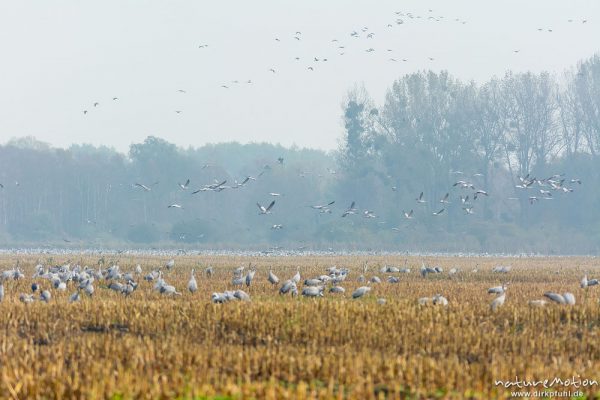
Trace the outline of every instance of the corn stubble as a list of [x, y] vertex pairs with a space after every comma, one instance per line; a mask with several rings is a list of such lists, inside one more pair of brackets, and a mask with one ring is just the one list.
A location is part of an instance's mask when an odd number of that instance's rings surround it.
[[[140, 288], [128, 298], [99, 285], [93, 298], [82, 296], [82, 302], [68, 304], [71, 287], [64, 293], [54, 291], [51, 303], [21, 304], [17, 293], [28, 292], [36, 258], [20, 257], [27, 279], [5, 282], [6, 297], [0, 305], [0, 348], [0, 397], [36, 399], [100, 398], [264, 398], [271, 399], [486, 398], [507, 397], [511, 391], [494, 386], [494, 379], [574, 377], [600, 380], [600, 290], [582, 291], [577, 285], [584, 271], [600, 271], [590, 259], [501, 259], [438, 258], [427, 260], [448, 269], [458, 265], [460, 272], [451, 276], [446, 273], [421, 277], [418, 272], [422, 259], [408, 258], [413, 272], [400, 275], [400, 284], [388, 283], [378, 267], [384, 264], [403, 265], [404, 257], [368, 257], [371, 267], [365, 277], [378, 275], [384, 280], [361, 299], [351, 300], [351, 291], [364, 284], [357, 281], [366, 257], [309, 257], [292, 258], [178, 257], [175, 269], [165, 275], [184, 295], [167, 299], [152, 289], [153, 284], [140, 279]], [[320, 275], [331, 264], [350, 268], [344, 296], [328, 294], [317, 299], [282, 297], [267, 280], [269, 266], [282, 280], [290, 278], [299, 266], [303, 279]], [[246, 289], [253, 301], [211, 304], [210, 293], [230, 288], [233, 268], [251, 261], [258, 268], [253, 284]], [[539, 299], [546, 290], [571, 290], [576, 294], [578, 303], [572, 307], [549, 304], [541, 308], [528, 307], [527, 300]], [[506, 303], [494, 313], [488, 307], [493, 297], [485, 289], [509, 280]], [[120, 259], [121, 271], [131, 271], [139, 262], [147, 273], [165, 260], [139, 257]], [[418, 306], [417, 298], [442, 293], [451, 303], [447, 306]], [[192, 295], [185, 290], [191, 269], [197, 269], [198, 292]], [[514, 267], [508, 275], [491, 273], [493, 265], [510, 263]], [[1, 269], [10, 269], [16, 258], [0, 258]], [[202, 275], [203, 266], [213, 265], [215, 273], [211, 278]], [[583, 390], [591, 399], [599, 393], [597, 386]], [[94, 265], [97, 259], [83, 259], [82, 265]], [[376, 304], [381, 296], [387, 300], [385, 304]], [[49, 288], [48, 282], [41, 280], [42, 288]], [[478, 273], [472, 272], [478, 262]]]

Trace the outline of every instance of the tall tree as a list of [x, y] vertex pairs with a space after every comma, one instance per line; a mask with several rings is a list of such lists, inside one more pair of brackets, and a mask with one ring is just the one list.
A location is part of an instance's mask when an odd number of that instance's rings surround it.
[[596, 55], [589, 59], [579, 64], [577, 73], [573, 83], [574, 87], [576, 103], [581, 113], [579, 116], [583, 124], [582, 128], [587, 139], [590, 152], [595, 156], [600, 150], [600, 55]]

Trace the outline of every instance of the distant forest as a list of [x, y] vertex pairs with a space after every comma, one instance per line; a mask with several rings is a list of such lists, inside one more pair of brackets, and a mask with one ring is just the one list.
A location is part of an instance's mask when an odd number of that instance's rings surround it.
[[[339, 150], [331, 152], [258, 143], [224, 143], [184, 149], [154, 136], [131, 146], [127, 155], [109, 148], [78, 144], [62, 150], [29, 138], [13, 139], [0, 148], [0, 246], [115, 247], [236, 248], [267, 249], [271, 247], [348, 250], [520, 252], [599, 254], [600, 246], [600, 56], [596, 55], [560, 75], [511, 72], [482, 84], [457, 80], [446, 72], [425, 71], [406, 75], [393, 82], [381, 104], [377, 104], [362, 87], [352, 89], [343, 103]], [[268, 214], [261, 214], [257, 202], [266, 207], [274, 200], [275, 204]]]

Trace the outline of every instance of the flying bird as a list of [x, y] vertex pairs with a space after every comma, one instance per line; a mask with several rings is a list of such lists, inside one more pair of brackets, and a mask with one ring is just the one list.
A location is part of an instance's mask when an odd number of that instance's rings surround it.
[[178, 183], [179, 187], [183, 190], [186, 190], [188, 187], [190, 182], [190, 178], [189, 180], [188, 178], [184, 184]]
[[308, 206], [314, 209], [321, 210], [329, 209], [327, 208], [335, 203], [335, 201], [332, 201], [325, 205], [314, 205]]
[[355, 201], [352, 201], [351, 205], [350, 206], [342, 215], [342, 217], [345, 217], [349, 215], [357, 213], [356, 212], [355, 205]]
[[[209, 191], [216, 191], [218, 192], [223, 190], [227, 187], [223, 186], [228, 182], [225, 180], [221, 182], [219, 182], [215, 180], [214, 184], [205, 185], [205, 186], [193, 192], [192, 193], [192, 194], [196, 194], [200, 192]], [[207, 167], [210, 165], [206, 164], [203, 168]]]
[[377, 218], [377, 214], [376, 216], [373, 211], [369, 210], [365, 210], [363, 213], [363, 217], [365, 218], [369, 218], [369, 219], [373, 218]]
[[273, 200], [269, 205], [269, 206], [265, 208], [265, 207], [259, 204], [258, 202], [256, 203], [260, 211], [259, 213], [260, 215], [269, 214], [271, 213], [271, 210], [275, 204], [275, 200]]

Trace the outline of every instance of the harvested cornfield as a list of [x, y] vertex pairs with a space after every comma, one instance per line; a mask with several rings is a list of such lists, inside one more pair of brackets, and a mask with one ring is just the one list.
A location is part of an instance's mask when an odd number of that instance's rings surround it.
[[[382, 256], [227, 257], [174, 257], [174, 267], [166, 268], [168, 257], [108, 257], [99, 266], [97, 258], [80, 257], [46, 259], [36, 256], [2, 256], [0, 270], [14, 272], [17, 260], [23, 277], [16, 279], [4, 273], [4, 298], [0, 305], [0, 397], [36, 399], [61, 398], [111, 399], [150, 398], [213, 399], [232, 398], [301, 399], [458, 398], [507, 398], [514, 392], [579, 390], [588, 398], [600, 398], [600, 386], [586, 380], [600, 380], [600, 285], [580, 288], [581, 277], [600, 278], [597, 260], [590, 258], [426, 258]], [[54, 289], [50, 267], [69, 263], [68, 271], [104, 270], [117, 262], [122, 275], [112, 280], [125, 284], [124, 274], [130, 271], [138, 286], [128, 295], [109, 288], [111, 280], [96, 278], [92, 297], [80, 290], [78, 302], [69, 300], [78, 289], [78, 274], [57, 273], [66, 283], [66, 290]], [[249, 286], [239, 286], [251, 297], [250, 301], [231, 300], [219, 305], [212, 302], [210, 295], [232, 289], [235, 268], [246, 266], [238, 276], [245, 278], [247, 270], [257, 269]], [[527, 302], [542, 299], [545, 292], [574, 293], [576, 305], [547, 304], [533, 307]], [[504, 382], [570, 379], [576, 382], [549, 387], [505, 388]], [[345, 288], [345, 293], [329, 293], [332, 283], [322, 276], [331, 265], [348, 272], [338, 285]], [[309, 298], [301, 295], [305, 279], [321, 277], [324, 296]], [[157, 279], [146, 281], [143, 277], [160, 268], [163, 279], [181, 295], [157, 291]], [[487, 293], [488, 288], [507, 284], [505, 303], [492, 312], [489, 305], [497, 295]], [[281, 284], [299, 271], [298, 296], [279, 295]], [[421, 301], [438, 293], [448, 300], [447, 306]], [[192, 294], [187, 289], [192, 268], [196, 270], [197, 292]], [[372, 287], [363, 297], [352, 299], [353, 290], [365, 285]], [[20, 300], [20, 294], [31, 294], [34, 281], [40, 286], [29, 303]], [[411, 269], [407, 272], [381, 272], [385, 265]], [[421, 273], [422, 264], [440, 267], [440, 272]], [[47, 303], [39, 300], [39, 292], [46, 289], [53, 295]], [[273, 285], [267, 280], [269, 268], [281, 281]], [[507, 273], [492, 272], [497, 265], [512, 266]], [[33, 277], [40, 263], [44, 273]], [[399, 278], [399, 283], [388, 282], [390, 275]], [[368, 283], [376, 275], [382, 283]], [[211, 277], [204, 272], [211, 265]], [[139, 263], [142, 273], [134, 273]]]

